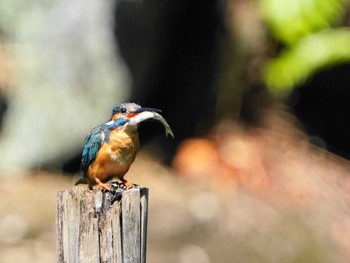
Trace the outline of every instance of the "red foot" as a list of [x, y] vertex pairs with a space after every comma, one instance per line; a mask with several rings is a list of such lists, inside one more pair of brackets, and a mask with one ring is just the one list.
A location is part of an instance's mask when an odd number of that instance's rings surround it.
[[106, 183], [102, 183], [98, 178], [95, 178], [96, 183], [101, 187], [109, 191], [111, 190], [111, 186], [110, 185]]
[[123, 185], [127, 188], [132, 188], [134, 185], [126, 180], [124, 179], [121, 180], [121, 181]]

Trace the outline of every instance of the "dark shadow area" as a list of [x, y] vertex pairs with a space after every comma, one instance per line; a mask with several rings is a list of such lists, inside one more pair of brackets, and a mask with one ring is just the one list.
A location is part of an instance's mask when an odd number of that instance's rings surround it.
[[292, 111], [301, 122], [304, 129], [310, 136], [312, 142], [326, 149], [347, 159], [350, 159], [350, 141], [349, 137], [350, 131], [349, 117], [350, 111], [350, 64], [342, 64], [331, 68], [320, 71], [317, 73], [305, 84], [295, 88], [289, 99], [289, 104]]
[[4, 117], [8, 108], [8, 104], [5, 98], [0, 94], [0, 133], [1, 131]]
[[145, 106], [157, 107], [163, 110], [163, 114], [174, 130], [175, 140], [166, 140], [154, 138], [154, 134], [159, 133], [158, 128], [148, 124], [142, 125], [140, 133], [141, 143], [148, 141], [152, 138], [152, 143], [160, 143], [170, 159], [176, 147], [183, 139], [197, 135], [205, 134], [213, 123], [217, 91], [216, 83], [221, 52], [220, 47], [224, 32], [223, 9], [216, 0], [202, 1], [197, 0], [175, 1], [161, 1], [147, 0], [140, 3], [122, 1], [117, 7], [115, 15], [116, 20], [115, 35], [121, 53], [130, 69], [133, 83], [131, 100]]

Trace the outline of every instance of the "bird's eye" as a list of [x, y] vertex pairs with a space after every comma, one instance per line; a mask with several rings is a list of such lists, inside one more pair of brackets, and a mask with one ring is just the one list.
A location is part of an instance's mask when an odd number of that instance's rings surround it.
[[126, 113], [126, 108], [121, 108], [120, 111], [122, 113]]

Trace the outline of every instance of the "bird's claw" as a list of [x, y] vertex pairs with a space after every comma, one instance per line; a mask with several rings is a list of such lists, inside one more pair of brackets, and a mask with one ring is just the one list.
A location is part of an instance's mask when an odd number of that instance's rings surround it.
[[111, 186], [107, 183], [105, 183], [101, 182], [98, 178], [95, 178], [96, 183], [102, 188], [108, 191], [112, 190], [111, 189]]
[[130, 189], [138, 186], [135, 184], [133, 184], [125, 180], [120, 181], [122, 182], [111, 182], [110, 184], [112, 188], [112, 189], [117, 190], [119, 189], [124, 190]]

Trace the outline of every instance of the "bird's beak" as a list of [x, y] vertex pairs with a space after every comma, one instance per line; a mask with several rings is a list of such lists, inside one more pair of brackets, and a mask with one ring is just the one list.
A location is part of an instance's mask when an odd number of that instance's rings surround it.
[[151, 112], [161, 112], [161, 110], [160, 109], [152, 108], [144, 107], [140, 107], [142, 108], [138, 108], [136, 109], [132, 112], [127, 115], [128, 119], [129, 118], [133, 117], [142, 112], [148, 111]]

